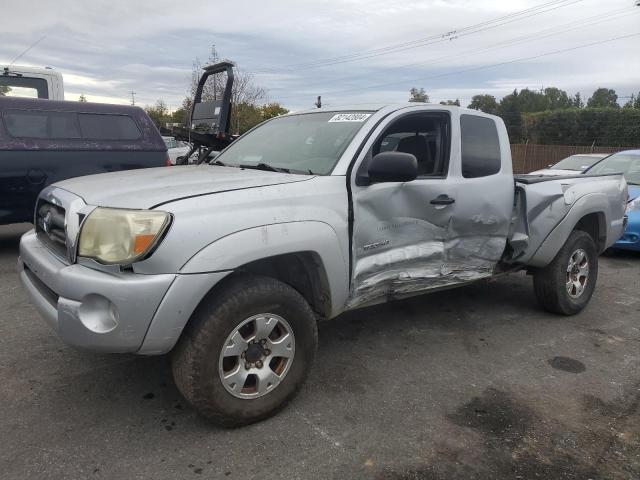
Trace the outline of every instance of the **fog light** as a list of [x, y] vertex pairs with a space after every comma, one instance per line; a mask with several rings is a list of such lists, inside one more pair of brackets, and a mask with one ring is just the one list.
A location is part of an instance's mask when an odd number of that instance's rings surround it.
[[97, 294], [89, 294], [82, 301], [78, 313], [79, 317], [83, 325], [88, 329], [96, 333], [107, 333], [115, 329], [118, 324], [118, 311], [114, 304], [110, 302], [107, 298]]

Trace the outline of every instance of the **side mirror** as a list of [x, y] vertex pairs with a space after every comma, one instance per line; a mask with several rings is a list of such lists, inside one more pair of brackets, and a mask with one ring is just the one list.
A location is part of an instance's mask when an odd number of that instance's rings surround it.
[[372, 158], [368, 164], [367, 173], [369, 183], [392, 182], [407, 182], [415, 179], [418, 175], [418, 169], [417, 160], [415, 156], [409, 153], [388, 151], [379, 153]]

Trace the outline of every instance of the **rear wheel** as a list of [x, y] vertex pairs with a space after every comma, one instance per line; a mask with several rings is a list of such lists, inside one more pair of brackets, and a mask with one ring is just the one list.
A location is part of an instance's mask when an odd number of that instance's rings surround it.
[[562, 248], [551, 263], [534, 273], [534, 288], [537, 299], [543, 308], [551, 312], [566, 315], [573, 315], [581, 311], [588, 303], [593, 293], [597, 279], [598, 267], [597, 249], [591, 236], [584, 232], [576, 230], [572, 232]]
[[209, 295], [195, 313], [172, 355], [172, 366], [176, 385], [186, 399], [205, 417], [222, 426], [239, 426], [261, 420], [275, 413], [291, 399], [299, 389], [306, 377], [313, 360], [317, 346], [316, 318], [305, 299], [291, 287], [273, 278], [252, 276], [239, 276], [224, 287]]

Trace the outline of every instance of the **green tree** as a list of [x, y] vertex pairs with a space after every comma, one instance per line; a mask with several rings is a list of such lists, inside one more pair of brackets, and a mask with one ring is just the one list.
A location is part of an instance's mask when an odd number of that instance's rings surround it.
[[169, 110], [163, 99], [159, 99], [154, 106], [146, 106], [144, 109], [154, 123], [158, 128], [164, 127], [171, 119], [169, 115]]
[[546, 144], [571, 145], [629, 146], [635, 146], [640, 144], [640, 110], [627, 108], [620, 109], [606, 108], [593, 109], [589, 108], [580, 109], [572, 108], [573, 109], [558, 110], [524, 114], [526, 137], [531, 143]]
[[507, 129], [511, 143], [521, 143], [523, 138], [522, 109], [520, 103], [519, 95], [518, 91], [514, 89], [513, 93], [509, 94], [502, 98], [499, 104], [497, 113], [503, 120]]
[[188, 121], [191, 109], [192, 102], [189, 97], [185, 97], [183, 101], [181, 106], [172, 113], [170, 123], [177, 123], [185, 125], [189, 122]]
[[491, 95], [485, 94], [473, 95], [471, 102], [468, 106], [468, 108], [479, 110], [486, 113], [491, 114], [497, 114], [498, 110], [498, 103], [495, 97]]
[[631, 109], [634, 108], [635, 96], [636, 95], [632, 94], [631, 95], [629, 99], [623, 106], [623, 108], [627, 109]]
[[582, 99], [580, 92], [577, 92], [573, 98], [572, 101], [572, 106], [575, 108], [584, 108], [584, 102]]
[[530, 90], [526, 88], [520, 91], [517, 98], [521, 112], [536, 112], [543, 111], [548, 109], [548, 100], [543, 92]]
[[440, 104], [443, 105], [460, 106], [460, 102], [458, 98], [454, 101], [451, 100], [441, 101]]
[[9, 86], [5, 85], [0, 85], [0, 96], [7, 96], [7, 95], [11, 90], [11, 88]]
[[571, 108], [573, 105], [572, 99], [570, 99], [566, 91], [553, 87], [549, 87], [544, 89], [544, 96], [546, 99], [546, 109], [551, 110]]
[[245, 102], [232, 106], [232, 122], [230, 131], [236, 134], [243, 134], [258, 124], [270, 118], [288, 113], [289, 111], [275, 102], [258, 106]]
[[240, 135], [245, 133], [263, 120], [260, 107], [249, 103], [243, 102], [232, 106], [232, 122], [230, 130], [232, 132]]
[[279, 104], [274, 102], [267, 104], [263, 105], [259, 108], [262, 120], [266, 120], [277, 116], [284, 115], [290, 111], [284, 108]]
[[81, 94], [79, 97], [78, 102], [87, 102], [87, 100], [84, 94]]
[[629, 100], [625, 103], [624, 108], [629, 109], [629, 108], [634, 109], [640, 109], [640, 93], [639, 91], [638, 95], [632, 94], [631, 95]]
[[429, 97], [426, 93], [424, 89], [425, 88], [416, 89], [418, 88], [414, 87], [410, 89], [410, 97], [409, 102], [413, 102], [428, 103], [429, 101]]
[[614, 89], [601, 88], [597, 88], [587, 102], [587, 108], [619, 108], [617, 101], [618, 97]]

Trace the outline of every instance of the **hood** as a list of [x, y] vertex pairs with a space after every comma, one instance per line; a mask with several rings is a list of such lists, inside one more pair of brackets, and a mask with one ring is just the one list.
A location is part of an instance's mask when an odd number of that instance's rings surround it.
[[628, 193], [629, 197], [628, 201], [631, 201], [639, 197], [640, 197], [640, 186], [636, 185], [628, 185]]
[[312, 175], [300, 175], [239, 168], [204, 165], [195, 166], [163, 167], [115, 172], [74, 178], [54, 184], [81, 197], [87, 204], [99, 206], [119, 208], [147, 209], [179, 199], [216, 193], [233, 190], [237, 190], [309, 180]]
[[574, 170], [554, 169], [543, 169], [539, 170], [530, 173], [527, 175], [538, 175], [555, 176], [578, 175], [582, 172]]

